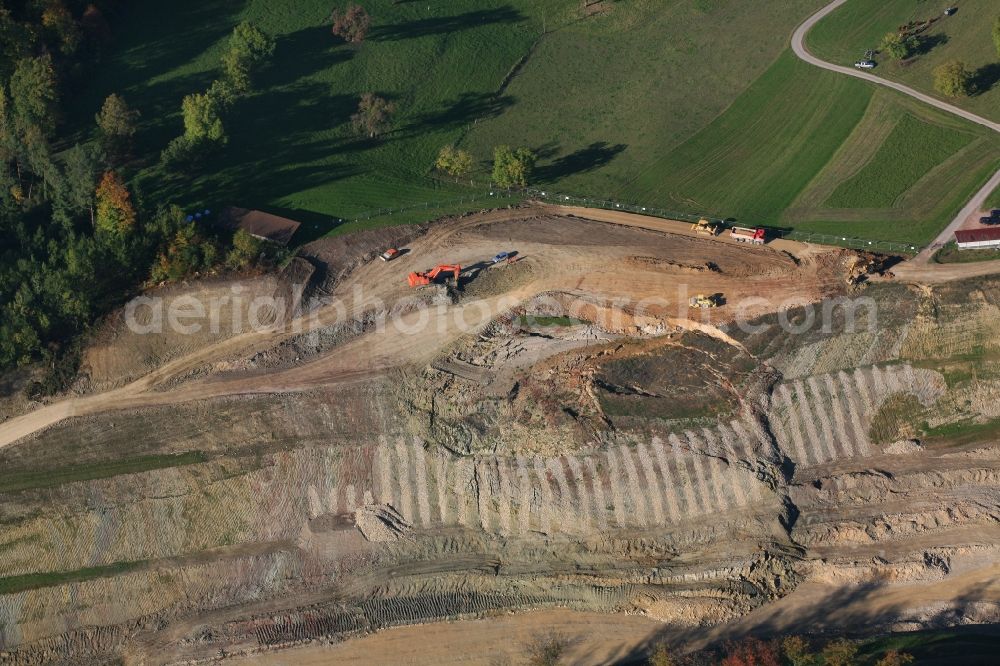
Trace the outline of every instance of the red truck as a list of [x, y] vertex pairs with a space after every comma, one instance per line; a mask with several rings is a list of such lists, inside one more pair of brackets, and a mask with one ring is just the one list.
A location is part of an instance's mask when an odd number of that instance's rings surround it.
[[765, 229], [759, 228], [733, 227], [731, 230], [731, 237], [734, 241], [760, 245], [765, 243]]

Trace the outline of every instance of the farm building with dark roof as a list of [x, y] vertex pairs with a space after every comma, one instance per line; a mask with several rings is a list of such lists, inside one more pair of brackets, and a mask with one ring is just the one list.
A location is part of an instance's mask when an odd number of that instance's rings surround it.
[[242, 229], [254, 237], [283, 245], [287, 245], [300, 225], [299, 222], [261, 211], [234, 207], [230, 207], [223, 211], [221, 221], [228, 228], [235, 229]]

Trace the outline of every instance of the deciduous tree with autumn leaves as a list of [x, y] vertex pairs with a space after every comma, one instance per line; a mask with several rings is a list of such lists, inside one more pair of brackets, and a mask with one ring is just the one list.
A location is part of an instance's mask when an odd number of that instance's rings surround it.
[[113, 171], [106, 171], [103, 176], [96, 190], [96, 206], [95, 225], [98, 233], [119, 237], [129, 234], [134, 230], [136, 223], [136, 212], [131, 200], [131, 195], [119, 175]]

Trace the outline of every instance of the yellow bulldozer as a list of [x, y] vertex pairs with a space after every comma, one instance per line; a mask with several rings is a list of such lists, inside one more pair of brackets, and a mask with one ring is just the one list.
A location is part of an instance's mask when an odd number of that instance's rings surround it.
[[713, 236], [717, 235], [719, 231], [719, 227], [706, 218], [702, 218], [697, 222], [692, 225], [691, 230], [696, 232], [697, 234]]
[[690, 299], [689, 303], [691, 308], [701, 308], [703, 309], [719, 307], [721, 298], [718, 294], [708, 295], [699, 294]]

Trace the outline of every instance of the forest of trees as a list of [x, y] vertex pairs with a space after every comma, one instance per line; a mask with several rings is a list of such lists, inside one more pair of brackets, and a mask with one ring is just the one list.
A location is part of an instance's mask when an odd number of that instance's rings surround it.
[[[122, 0], [0, 0], [0, 321], [0, 371], [41, 360], [63, 375], [71, 374], [75, 346], [67, 344], [145, 285], [177, 280], [219, 270], [243, 270], [259, 265], [272, 265], [285, 254], [244, 234], [225, 232], [190, 217], [170, 202], [146, 200], [135, 187], [137, 173], [154, 165], [157, 157], [135, 153], [141, 118], [124, 91], [111, 92], [95, 110], [73, 108], [114, 41], [114, 18], [129, 8]], [[245, 21], [234, 27], [218, 62], [216, 79], [204, 90], [177, 100], [183, 120], [183, 132], [166, 145], [146, 146], [145, 153], [159, 150], [159, 166], [166, 173], [186, 173], [227, 144], [226, 125], [242, 99], [253, 92], [256, 75], [270, 61], [275, 49], [274, 38]], [[528, 149], [497, 146], [492, 179], [501, 188], [524, 188], [530, 180], [535, 157]], [[351, 120], [358, 133], [374, 139], [390, 130], [395, 103], [366, 92]], [[334, 33], [357, 46], [363, 41], [371, 21], [364, 9], [353, 5], [331, 16]], [[468, 152], [449, 146], [439, 156], [435, 167], [457, 180], [466, 177], [475, 164]], [[41, 393], [61, 388], [47, 379]]]
[[[111, 94], [96, 112], [93, 125], [81, 140], [71, 139], [65, 113], [96, 67], [114, 36], [110, 17], [119, 9], [115, 3], [84, 0], [9, 0], [0, 4], [0, 370], [41, 359], [52, 365], [68, 356], [66, 343], [130, 295], [145, 281], [178, 279], [219, 266], [242, 268], [253, 260], [251, 242], [240, 237], [234, 249], [231, 237], [196, 227], [183, 212], [165, 202], [144, 201], [129, 185], [138, 167], [132, 151], [139, 116], [121, 95]], [[219, 79], [237, 95], [249, 87], [252, 71], [273, 47], [271, 40], [251, 26], [243, 23], [235, 30], [221, 68], [225, 74]], [[184, 100], [185, 134], [197, 143], [217, 138], [212, 115], [196, 97]]]

